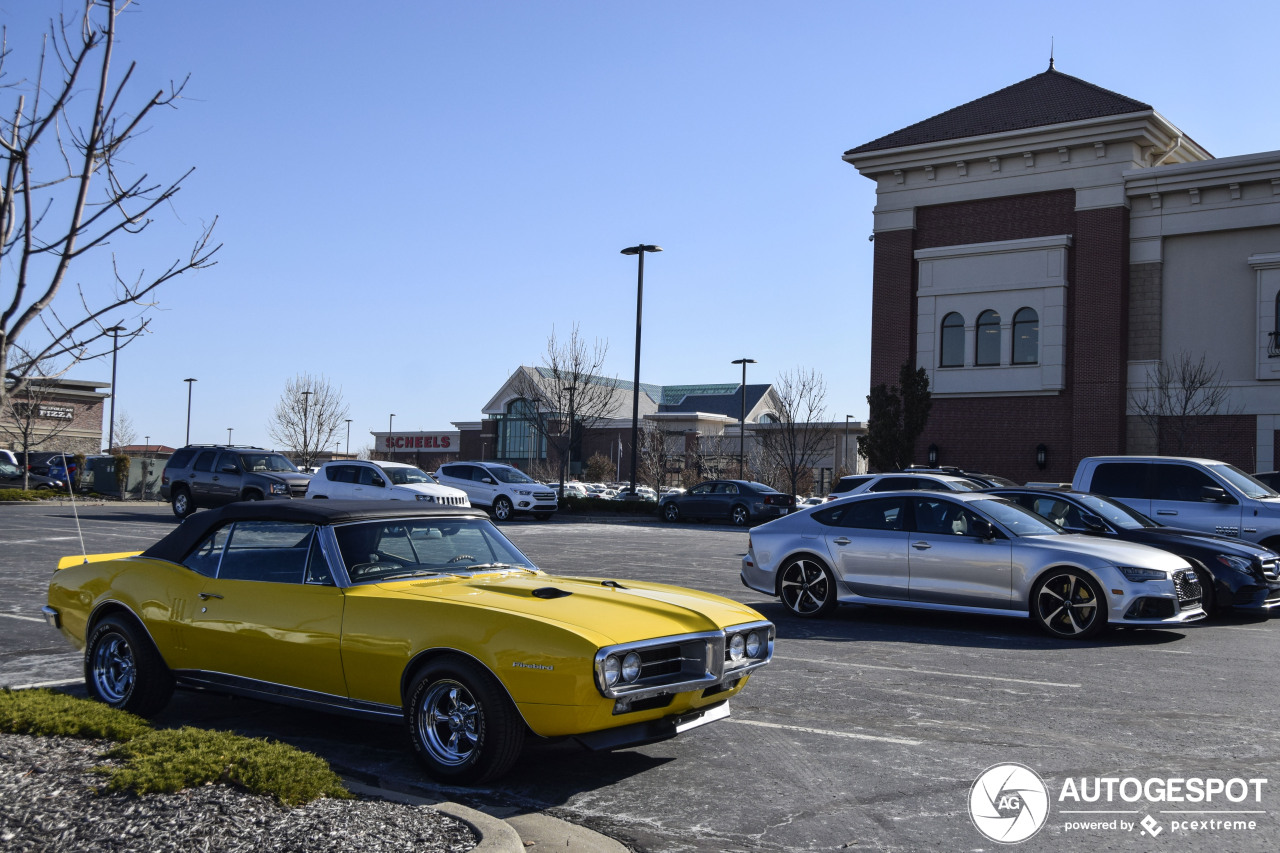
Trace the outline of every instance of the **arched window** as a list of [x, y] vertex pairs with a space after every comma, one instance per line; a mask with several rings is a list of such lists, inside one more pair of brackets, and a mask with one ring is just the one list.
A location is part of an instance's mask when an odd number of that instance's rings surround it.
[[953, 312], [948, 314], [943, 318], [941, 326], [940, 356], [939, 367], [958, 367], [964, 365], [964, 320], [960, 314]]
[[976, 326], [975, 365], [990, 366], [1000, 364], [1001, 337], [1001, 319], [998, 313], [993, 310], [986, 310], [979, 315]]
[[543, 458], [544, 444], [533, 423], [537, 418], [537, 410], [535, 404], [525, 398], [517, 398], [508, 404], [500, 426], [498, 458], [513, 460]]
[[1033, 308], [1025, 307], [1020, 309], [1015, 313], [1012, 326], [1013, 341], [1012, 354], [1012, 364], [1038, 364], [1039, 321], [1037, 312]]

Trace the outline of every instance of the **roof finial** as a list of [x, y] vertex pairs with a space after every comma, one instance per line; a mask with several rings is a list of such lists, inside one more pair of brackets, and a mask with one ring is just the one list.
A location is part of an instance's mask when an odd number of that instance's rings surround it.
[[1051, 36], [1051, 53], [1050, 57], [1049, 70], [1054, 70], [1054, 38], [1055, 37]]

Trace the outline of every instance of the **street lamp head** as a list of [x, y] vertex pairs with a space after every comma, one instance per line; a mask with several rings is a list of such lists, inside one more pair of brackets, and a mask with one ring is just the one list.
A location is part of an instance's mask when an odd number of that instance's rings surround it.
[[198, 381], [196, 378], [187, 378], [183, 380], [183, 381], [188, 383]]
[[744, 364], [742, 365], [757, 363], [757, 361], [753, 359], [742, 358], [734, 360], [731, 363], [735, 365]]
[[104, 332], [109, 333], [116, 335], [120, 332], [126, 330], [126, 327], [118, 325], [113, 326], [109, 327], [103, 329]]
[[648, 244], [640, 244], [636, 246], [624, 248], [621, 253], [625, 255], [637, 255], [643, 252], [647, 252], [651, 253], [663, 251], [662, 247]]

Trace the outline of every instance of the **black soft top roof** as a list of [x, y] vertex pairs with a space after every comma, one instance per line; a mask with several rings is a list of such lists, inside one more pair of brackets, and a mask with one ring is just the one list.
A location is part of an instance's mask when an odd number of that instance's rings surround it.
[[233, 521], [280, 521], [327, 525], [369, 519], [452, 516], [456, 517], [487, 518], [483, 511], [470, 508], [420, 506], [417, 502], [342, 500], [305, 500], [240, 502], [193, 514], [158, 542], [143, 552], [143, 556], [179, 563], [214, 530]]

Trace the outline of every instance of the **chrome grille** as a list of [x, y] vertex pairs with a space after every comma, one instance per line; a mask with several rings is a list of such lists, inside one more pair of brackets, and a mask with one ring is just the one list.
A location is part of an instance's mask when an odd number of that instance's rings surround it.
[[534, 499], [538, 501], [554, 501], [556, 497], [555, 493], [550, 491], [546, 492], [535, 492], [533, 495]]
[[1174, 572], [1173, 579], [1176, 593], [1181, 609], [1185, 609], [1199, 604], [1202, 598], [1202, 590], [1198, 578], [1193, 572], [1186, 570]]
[[1280, 579], [1280, 558], [1274, 558], [1272, 559], [1265, 559], [1261, 561], [1261, 566], [1264, 576], [1269, 580], [1275, 580]]

